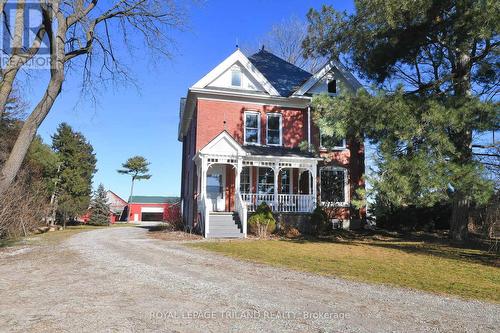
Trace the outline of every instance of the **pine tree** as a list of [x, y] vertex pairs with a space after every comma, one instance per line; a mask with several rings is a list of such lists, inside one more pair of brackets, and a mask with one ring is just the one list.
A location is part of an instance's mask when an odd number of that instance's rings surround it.
[[375, 85], [372, 94], [362, 91], [352, 95], [344, 94], [338, 98], [321, 97], [314, 99], [315, 118], [323, 132], [341, 137], [347, 134], [355, 135], [360, 140], [367, 138], [375, 145], [377, 152], [375, 188], [378, 196], [392, 205], [403, 207], [411, 205], [428, 206], [444, 200], [453, 206], [450, 222], [452, 236], [456, 241], [467, 238], [467, 224], [469, 207], [475, 203], [482, 203], [491, 196], [493, 186], [484, 176], [483, 167], [474, 156], [472, 135], [486, 131], [498, 129], [499, 109], [495, 99], [499, 91], [500, 73], [498, 69], [498, 57], [500, 42], [498, 38], [500, 8], [497, 1], [427, 0], [407, 0], [393, 1], [368, 0], [356, 2], [356, 11], [351, 15], [337, 11], [330, 6], [323, 6], [320, 11], [312, 10], [308, 13], [309, 25], [308, 35], [303, 44], [306, 56], [325, 56], [343, 60], [362, 77]]
[[92, 189], [92, 180], [93, 176], [96, 171], [96, 159], [92, 146], [81, 133], [74, 131], [66, 122], [59, 125], [56, 133], [52, 138], [52, 146], [58, 157], [61, 164], [60, 170], [58, 176], [58, 185], [56, 190], [57, 212], [59, 217], [65, 222], [69, 218], [74, 218], [86, 212], [89, 206]]
[[89, 225], [109, 225], [110, 221], [110, 215], [111, 213], [109, 205], [107, 201], [107, 197], [105, 187], [101, 183], [97, 190], [94, 194], [94, 196], [91, 202], [90, 214]]
[[149, 170], [148, 166], [150, 164], [144, 157], [140, 156], [136, 156], [129, 158], [126, 162], [122, 164], [123, 169], [116, 170], [118, 173], [132, 176], [131, 188], [129, 201], [133, 194], [135, 180], [146, 180], [151, 178], [151, 174], [148, 174]]

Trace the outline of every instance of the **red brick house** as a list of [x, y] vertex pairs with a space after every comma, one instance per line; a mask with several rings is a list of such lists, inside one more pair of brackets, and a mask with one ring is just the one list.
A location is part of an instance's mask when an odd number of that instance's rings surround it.
[[362, 85], [338, 62], [331, 61], [313, 75], [263, 49], [250, 57], [237, 50], [191, 87], [185, 98], [181, 99], [179, 131], [178, 138], [183, 144], [181, 199], [183, 219], [187, 227], [198, 231], [206, 237], [245, 237], [247, 232], [246, 219], [261, 201], [268, 203], [274, 212], [291, 216], [309, 214], [319, 203], [333, 208], [336, 220], [343, 221], [344, 227], [353, 227], [351, 203], [352, 195], [357, 188], [365, 186], [362, 177], [364, 170], [364, 147], [349, 138], [338, 140], [321, 134], [319, 130], [311, 121], [311, 100], [313, 95], [323, 93], [335, 95], [340, 87], [354, 91]]

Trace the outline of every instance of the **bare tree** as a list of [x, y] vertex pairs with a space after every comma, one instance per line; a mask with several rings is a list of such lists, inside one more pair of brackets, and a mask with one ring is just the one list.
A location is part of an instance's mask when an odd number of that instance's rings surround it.
[[321, 57], [314, 57], [306, 58], [303, 54], [302, 41], [307, 37], [307, 22], [298, 18], [293, 16], [272, 26], [271, 30], [261, 39], [260, 44], [262, 46], [266, 49], [287, 61], [303, 69], [312, 73], [316, 72], [326, 61], [326, 59]]
[[[133, 52], [134, 48], [138, 49], [142, 56], [149, 51], [168, 57], [172, 46], [170, 32], [174, 29], [183, 29], [185, 16], [174, 0], [116, 0], [103, 2], [98, 0], [40, 0], [40, 7], [42, 22], [32, 46], [25, 50], [13, 48], [11, 58], [16, 57], [23, 61], [12, 61], [12, 68], [5, 67], [2, 71], [2, 81], [0, 85], [0, 110], [4, 110], [15, 80], [19, 71], [30, 57], [34, 56], [41, 41], [46, 40], [49, 46], [51, 63], [50, 76], [44, 94], [25, 121], [9, 157], [0, 171], [0, 197], [6, 192], [16, 176], [39, 126], [48, 114], [61, 91], [68, 70], [83, 70], [83, 88], [88, 88], [96, 82], [103, 83], [121, 78], [128, 79], [130, 74], [120, 61], [120, 56], [128, 50]], [[23, 20], [25, 8], [24, 1], [19, 1], [16, 11], [16, 19], [13, 40], [15, 46], [21, 35], [20, 29], [26, 24]], [[2, 9], [6, 1], [1, 1]]]

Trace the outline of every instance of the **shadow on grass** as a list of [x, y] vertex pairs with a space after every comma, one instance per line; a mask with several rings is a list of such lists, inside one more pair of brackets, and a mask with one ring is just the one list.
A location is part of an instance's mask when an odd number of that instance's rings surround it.
[[500, 258], [498, 254], [494, 253], [489, 253], [482, 249], [478, 249], [477, 244], [465, 245], [450, 244], [449, 240], [430, 234], [401, 234], [384, 231], [364, 231], [360, 232], [344, 231], [336, 231], [332, 234], [327, 236], [321, 236], [317, 237], [305, 235], [285, 241], [302, 244], [313, 243], [333, 243], [341, 245], [358, 246], [371, 246], [397, 250], [412, 254], [423, 255], [430, 255], [442, 258], [475, 263], [488, 266], [500, 267]]

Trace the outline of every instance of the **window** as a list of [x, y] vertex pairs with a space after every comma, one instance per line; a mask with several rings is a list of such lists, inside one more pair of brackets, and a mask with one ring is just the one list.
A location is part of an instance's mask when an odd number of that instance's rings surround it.
[[250, 168], [248, 167], [243, 167], [241, 172], [240, 175], [240, 192], [243, 193], [250, 193], [251, 191]]
[[328, 93], [333, 94], [337, 93], [337, 83], [335, 79], [330, 79], [332, 80], [329, 80], [327, 85], [328, 87]]
[[241, 85], [241, 72], [238, 70], [232, 70], [231, 73], [231, 85], [234, 86], [240, 87]]
[[281, 131], [282, 115], [278, 113], [268, 113], [267, 116], [267, 144], [270, 145], [280, 145], [282, 144]]
[[345, 149], [346, 147], [346, 143], [345, 139], [339, 139], [332, 135], [320, 134], [320, 147], [326, 149], [338, 150], [339, 149]]
[[259, 144], [260, 140], [260, 114], [256, 112], [245, 112], [245, 134], [244, 132], [245, 137], [244, 144]]
[[259, 168], [258, 171], [258, 193], [261, 194], [274, 194], [274, 174], [272, 169], [270, 168]]
[[282, 169], [281, 172], [281, 180], [280, 193], [284, 194], [288, 194], [291, 193], [291, 170], [289, 169]]
[[346, 204], [347, 202], [347, 195], [346, 191], [347, 185], [347, 170], [342, 168], [337, 168], [327, 167], [320, 170], [320, 180], [321, 202], [325, 203]]

